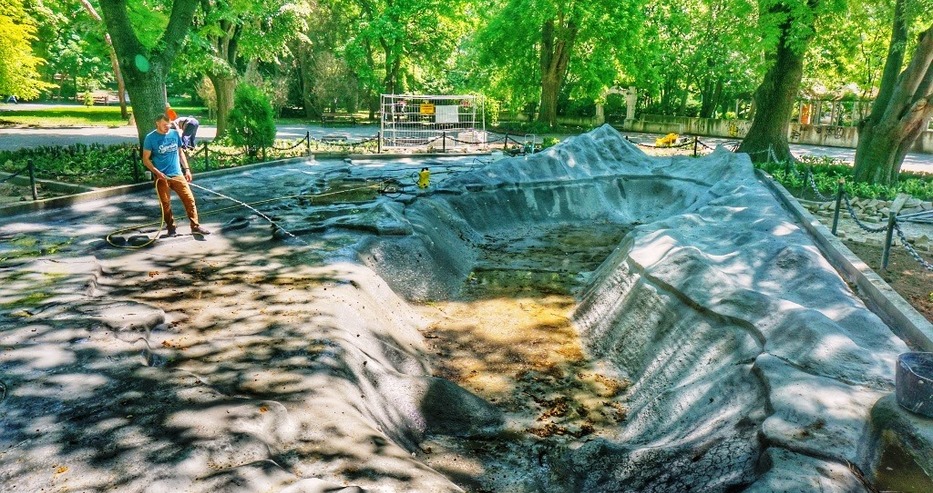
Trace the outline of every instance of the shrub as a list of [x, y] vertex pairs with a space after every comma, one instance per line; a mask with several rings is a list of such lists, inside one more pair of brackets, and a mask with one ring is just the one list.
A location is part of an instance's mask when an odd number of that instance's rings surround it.
[[86, 91], [82, 96], [83, 104], [88, 107], [95, 105], [94, 104], [94, 98], [93, 93], [89, 92], [91, 91]]
[[201, 80], [195, 87], [197, 93], [207, 107], [208, 109], [209, 117], [212, 118], [216, 115], [216, 95], [213, 84], [209, 78], [205, 76]]
[[797, 189], [796, 195], [810, 196], [810, 183], [804, 179], [807, 168], [813, 172], [813, 180], [822, 195], [835, 195], [838, 185], [839, 179], [846, 179], [845, 190], [849, 196], [872, 199], [891, 200], [902, 192], [924, 201], [933, 200], [933, 175], [905, 172], [900, 175], [900, 180], [895, 184], [890, 186], [877, 184], [857, 183], [851, 180], [852, 166], [841, 160], [827, 156], [802, 156], [792, 169], [786, 163], [762, 163], [757, 166], [770, 174], [780, 183], [790, 189]]
[[541, 145], [542, 150], [553, 146], [560, 142], [561, 141], [557, 138], [553, 137], [545, 137]]
[[493, 98], [489, 97], [485, 99], [485, 110], [486, 124], [493, 127], [499, 124], [499, 118], [501, 107], [500, 102]]
[[273, 146], [276, 133], [273, 109], [266, 95], [257, 87], [241, 83], [237, 88], [234, 97], [234, 105], [229, 118], [229, 134], [232, 143], [239, 146], [245, 146], [249, 154], [255, 156], [261, 148]]

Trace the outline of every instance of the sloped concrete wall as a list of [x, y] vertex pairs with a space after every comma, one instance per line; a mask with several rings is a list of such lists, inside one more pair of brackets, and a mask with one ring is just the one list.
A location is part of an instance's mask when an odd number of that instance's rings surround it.
[[[853, 294], [806, 234], [756, 178], [748, 158], [720, 150], [704, 158], [648, 158], [607, 125], [590, 133], [567, 141], [539, 155], [500, 161], [476, 172], [453, 176], [438, 192], [421, 198], [404, 213], [425, 240], [402, 240], [408, 253], [451, 263], [426, 266], [448, 272], [468, 272], [471, 259], [471, 237], [520, 224], [604, 219], [636, 226], [594, 275], [574, 318], [592, 355], [611, 362], [633, 381], [629, 397], [630, 419], [616, 437], [595, 439], [572, 449], [547, 451], [544, 483], [571, 491], [731, 491], [741, 487], [753, 491], [866, 491], [854, 469], [868, 465], [856, 453], [865, 440], [871, 405], [893, 390], [893, 361], [907, 346]], [[423, 277], [416, 286], [405, 286], [411, 273], [397, 267], [381, 272], [395, 290], [427, 294], [437, 287]], [[370, 252], [387, 250], [388, 238], [371, 246]], [[442, 286], [447, 293], [457, 292], [449, 278]]]

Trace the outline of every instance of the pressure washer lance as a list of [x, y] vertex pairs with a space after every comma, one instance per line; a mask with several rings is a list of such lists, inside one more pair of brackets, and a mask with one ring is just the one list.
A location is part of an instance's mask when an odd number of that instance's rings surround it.
[[188, 184], [192, 186], [239, 204], [251, 210], [271, 224], [273, 233], [273, 237], [280, 239], [284, 237], [283, 234], [292, 238], [303, 244], [308, 245], [308, 243], [293, 234], [279, 225], [271, 218], [255, 208], [246, 203], [228, 196], [193, 183]]

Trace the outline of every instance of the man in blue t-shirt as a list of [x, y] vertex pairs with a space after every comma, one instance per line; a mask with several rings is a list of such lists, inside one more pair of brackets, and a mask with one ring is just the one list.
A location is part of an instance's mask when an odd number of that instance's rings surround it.
[[183, 203], [190, 222], [192, 234], [206, 235], [211, 233], [200, 225], [195, 200], [188, 183], [192, 181], [192, 177], [185, 154], [182, 149], [182, 142], [177, 130], [170, 128], [170, 119], [164, 115], [159, 115], [155, 121], [156, 129], [148, 134], [144, 140], [142, 160], [144, 165], [152, 174], [156, 182], [156, 189], [161, 205], [168, 236], [174, 236], [177, 231], [170, 201], [169, 189], [174, 190]]

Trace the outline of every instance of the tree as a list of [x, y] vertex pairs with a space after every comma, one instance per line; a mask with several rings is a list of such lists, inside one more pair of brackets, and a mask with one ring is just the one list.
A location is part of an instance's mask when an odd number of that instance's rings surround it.
[[[164, 113], [166, 101], [164, 89], [165, 80], [176, 54], [181, 47], [192, 24], [192, 19], [198, 3], [188, 0], [173, 0], [167, 23], [154, 44], [150, 45], [144, 44], [130, 19], [126, 0], [101, 0], [100, 5], [104, 20], [113, 43], [132, 103], [139, 141], [142, 146], [146, 134], [153, 129], [153, 123], [158, 115]], [[145, 32], [142, 25], [139, 30]]]
[[273, 110], [266, 95], [253, 85], [241, 84], [236, 88], [234, 105], [230, 115], [230, 138], [235, 145], [246, 146], [249, 154], [255, 156], [261, 148], [272, 146], [274, 142], [276, 131]]
[[0, 4], [0, 94], [12, 94], [24, 99], [32, 99], [38, 97], [42, 91], [53, 86], [41, 80], [38, 68], [45, 61], [33, 54], [30, 42], [36, 39], [36, 27], [33, 19], [27, 13], [23, 6], [22, 0], [8, 0]]
[[709, 118], [720, 107], [732, 102], [741, 95], [750, 94], [761, 75], [760, 42], [755, 31], [746, 28], [748, 20], [755, 17], [757, 4], [754, 0], [671, 0], [664, 2], [654, 2], [647, 6], [646, 49], [641, 58], [648, 68], [636, 84], [643, 93], [652, 97], [657, 102], [651, 110], [661, 113]]
[[57, 83], [56, 97], [60, 98], [74, 98], [85, 92], [97, 90], [113, 80], [112, 65], [108, 64], [108, 50], [105, 40], [105, 29], [102, 22], [94, 20], [82, 13], [82, 7], [79, 0], [44, 0], [40, 2], [31, 2], [29, 13], [36, 20], [38, 28], [32, 47], [35, 55], [46, 60], [40, 71], [45, 81]]
[[492, 8], [493, 16], [479, 35], [479, 48], [483, 63], [496, 67], [502, 72], [491, 74], [507, 82], [514, 96], [528, 100], [527, 90], [531, 84], [537, 84], [540, 108], [537, 120], [551, 127], [556, 125], [558, 97], [570, 73], [579, 89], [575, 96], [595, 100], [605, 87], [613, 86], [623, 72], [637, 70], [634, 60], [640, 32], [644, 24], [640, 1], [620, 2], [616, 0], [600, 0], [559, 2], [552, 0], [505, 0], [501, 8]]
[[933, 114], [933, 24], [921, 33], [908, 65], [902, 70], [906, 52], [909, 33], [909, 17], [908, 0], [897, 0], [890, 45], [878, 95], [872, 107], [871, 113], [859, 126], [859, 140], [855, 159], [854, 180], [864, 182], [890, 184], [896, 181], [905, 155], [918, 137], [927, 127]]
[[344, 59], [354, 78], [358, 81], [367, 95], [371, 118], [378, 111], [379, 95], [383, 93], [403, 93], [421, 86], [422, 82], [418, 75], [418, 66], [441, 65], [454, 52], [457, 43], [464, 34], [464, 0], [347, 0], [342, 11], [354, 21], [350, 25], [351, 32], [343, 51]]
[[231, 0], [202, 0], [200, 14], [195, 17], [195, 28], [184, 55], [184, 71], [202, 73], [210, 79], [216, 98], [217, 136], [222, 137], [227, 133], [229, 115], [234, 103], [234, 91], [240, 78], [247, 70], [247, 65], [275, 59], [286, 51], [287, 42], [302, 30], [306, 13], [301, 3], [287, 0], [271, 0], [246, 2]]
[[855, 84], [859, 90], [854, 94], [861, 100], [872, 99], [875, 95], [873, 91], [878, 85], [888, 47], [889, 36], [887, 32], [893, 17], [893, 4], [871, 0], [848, 0], [849, 9], [819, 17], [816, 27], [817, 33], [807, 54], [807, 70], [804, 76], [803, 84], [806, 92], [817, 93], [819, 87], [837, 91]]
[[[121, 109], [121, 115], [125, 120], [129, 117], [127, 109], [126, 96], [125, 98], [126, 90], [125, 85], [119, 65], [116, 52], [113, 48], [112, 40], [109, 34], [104, 33], [106, 43], [107, 43], [111, 64], [117, 84], [117, 90], [118, 98]], [[80, 0], [82, 5], [92, 18], [103, 25], [103, 20], [89, 0]]]
[[737, 152], [748, 153], [755, 162], [765, 161], [773, 157], [779, 161], [792, 160], [787, 138], [790, 121], [795, 102], [799, 92], [803, 73], [804, 55], [814, 32], [813, 26], [822, 0], [762, 0], [764, 10], [760, 24], [765, 34], [765, 39], [771, 38], [775, 47], [767, 56], [769, 66], [754, 96], [756, 112], [751, 126]]

